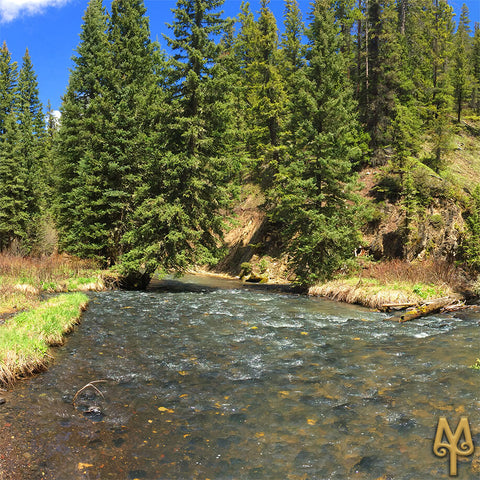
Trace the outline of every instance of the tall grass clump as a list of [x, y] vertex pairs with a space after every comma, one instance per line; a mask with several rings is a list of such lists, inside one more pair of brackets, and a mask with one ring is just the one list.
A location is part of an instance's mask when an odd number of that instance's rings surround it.
[[90, 260], [84, 260], [64, 255], [54, 255], [47, 257], [24, 257], [5, 254], [0, 254], [0, 314], [38, 307], [40, 292], [62, 292], [82, 290], [100, 290], [104, 288], [104, 283], [102, 279], [102, 273], [94, 262]]
[[79, 321], [82, 311], [87, 307], [88, 297], [82, 293], [73, 293], [60, 295], [42, 303], [36, 308], [27, 312], [23, 312], [9, 319], [0, 329], [0, 384], [11, 385], [17, 378], [43, 370], [47, 365], [49, 356], [48, 351], [50, 346], [61, 345], [64, 341], [64, 335], [70, 332]]
[[432, 260], [409, 262], [402, 260], [388, 260], [388, 261], [364, 263], [358, 270], [353, 273], [343, 275], [331, 281], [314, 286], [309, 289], [309, 294], [323, 296], [339, 301], [359, 304], [373, 308], [381, 308], [386, 304], [396, 304], [419, 303], [436, 298], [452, 295], [456, 292], [462, 291], [465, 281], [460, 270], [453, 264], [445, 261], [437, 260]]

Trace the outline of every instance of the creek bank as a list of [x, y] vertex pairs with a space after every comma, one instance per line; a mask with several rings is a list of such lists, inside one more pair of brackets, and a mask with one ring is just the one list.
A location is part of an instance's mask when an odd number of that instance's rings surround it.
[[49, 347], [62, 345], [65, 340], [65, 336], [72, 331], [74, 327], [80, 320], [82, 313], [86, 308], [88, 303], [88, 297], [83, 293], [71, 293], [57, 296], [43, 302], [35, 309], [20, 313], [8, 320], [0, 329], [0, 386], [11, 386], [21, 377], [32, 375], [45, 369], [51, 357], [49, 351]]

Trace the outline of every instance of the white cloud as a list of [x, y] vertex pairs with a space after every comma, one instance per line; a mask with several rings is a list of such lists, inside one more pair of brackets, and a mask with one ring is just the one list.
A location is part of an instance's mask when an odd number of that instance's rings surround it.
[[60, 6], [65, 4], [70, 0], [0, 0], [0, 21], [5, 22], [9, 22], [21, 15], [24, 14], [30, 15], [40, 13], [45, 8], [51, 6]]

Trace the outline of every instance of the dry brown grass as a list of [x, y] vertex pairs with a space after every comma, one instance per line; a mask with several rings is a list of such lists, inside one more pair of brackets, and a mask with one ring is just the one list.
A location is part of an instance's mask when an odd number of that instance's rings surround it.
[[440, 286], [447, 286], [455, 290], [460, 289], [464, 281], [461, 271], [453, 263], [442, 260], [430, 260], [410, 262], [402, 260], [390, 260], [380, 262], [367, 264], [363, 267], [360, 278], [373, 278], [385, 284], [390, 284], [398, 282], [407, 282], [413, 284], [430, 284]]
[[446, 296], [454, 296], [456, 292], [461, 291], [464, 281], [460, 270], [450, 263], [442, 261], [435, 261], [409, 262], [398, 260], [392, 260], [383, 262], [366, 264], [358, 274], [353, 276], [346, 276], [309, 288], [309, 295], [324, 296], [334, 300], [364, 305], [373, 308], [381, 308], [386, 304], [420, 303], [435, 298]]
[[35, 281], [42, 282], [58, 280], [63, 278], [67, 275], [78, 275], [87, 270], [95, 270], [99, 267], [93, 261], [80, 259], [64, 255], [55, 255], [44, 257], [24, 257], [5, 254], [0, 254], [0, 276], [34, 279]]
[[6, 254], [0, 254], [0, 315], [36, 307], [39, 302], [39, 295], [42, 291], [47, 292], [56, 292], [78, 290], [97, 290], [102, 289], [103, 285], [100, 280], [98, 267], [94, 262], [63, 255], [54, 255], [46, 257], [25, 257]]

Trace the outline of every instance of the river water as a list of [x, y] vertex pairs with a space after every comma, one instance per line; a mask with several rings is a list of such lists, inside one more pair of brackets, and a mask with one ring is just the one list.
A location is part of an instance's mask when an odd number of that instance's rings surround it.
[[[118, 291], [95, 293], [79, 327], [64, 346], [55, 351], [53, 364], [47, 372], [22, 382], [4, 396], [8, 402], [0, 407], [0, 479], [118, 479], [341, 479], [449, 479], [447, 459], [434, 456], [432, 448], [438, 417], [446, 417], [454, 429], [461, 416], [468, 416], [477, 453], [467, 458], [459, 457], [458, 478], [480, 479], [480, 371], [468, 368], [480, 355], [479, 314], [433, 316], [404, 324], [382, 321], [387, 315], [358, 307], [303, 296], [247, 289], [239, 283], [188, 276], [183, 283], [172, 281], [142, 293]], [[94, 384], [103, 395], [90, 386], [79, 393], [72, 406], [75, 393], [91, 381], [105, 380]]]

